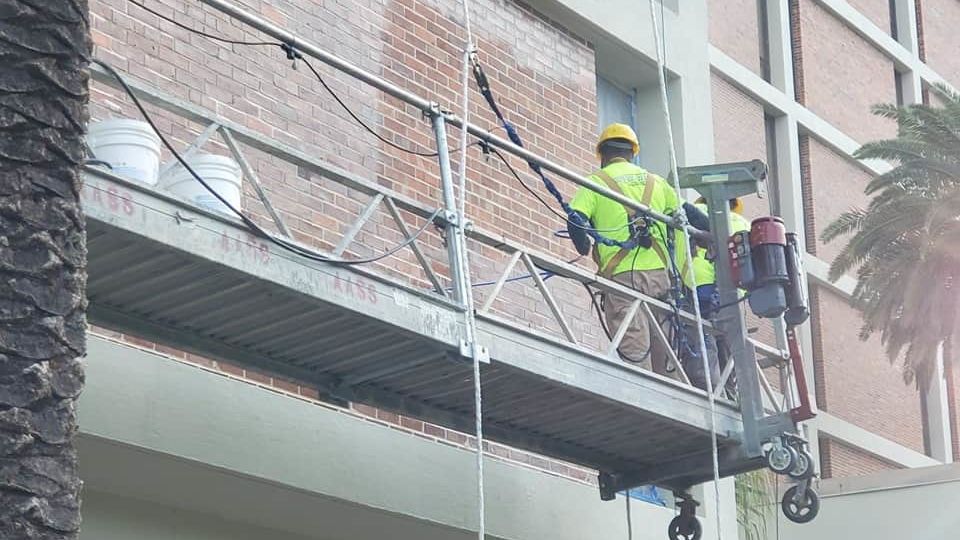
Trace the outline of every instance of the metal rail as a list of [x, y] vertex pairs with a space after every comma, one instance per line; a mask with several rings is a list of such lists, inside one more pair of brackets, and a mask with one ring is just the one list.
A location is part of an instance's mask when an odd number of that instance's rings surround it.
[[[329, 254], [333, 258], [340, 258], [356, 237], [363, 224], [371, 218], [376, 208], [385, 205], [403, 238], [410, 236], [406, 224], [399, 214], [400, 209], [423, 219], [435, 214], [434, 208], [337, 167], [219, 116], [201, 107], [167, 95], [127, 75], [126, 81], [139, 98], [159, 108], [201, 125], [217, 125], [220, 134], [227, 134], [232, 144], [227, 147], [242, 159], [241, 143], [292, 164], [303, 167], [312, 173], [369, 196], [370, 200], [354, 222], [348, 226], [338, 243]], [[520, 261], [533, 274], [540, 270], [589, 286], [598, 292], [626, 297], [638, 302], [637, 316], [649, 317], [645, 312], [650, 311], [655, 315], [673, 314], [672, 306], [614, 281], [599, 276], [594, 272], [559, 259], [478, 227], [469, 227], [466, 233], [470, 240], [503, 253], [505, 257], [496, 283], [476, 312], [481, 319], [507, 321], [491, 314], [490, 309], [499, 297], [505, 283]], [[449, 299], [444, 279], [453, 284], [452, 276], [438, 276], [416, 241], [409, 245], [435, 294]], [[621, 363], [614, 347], [593, 348], [572, 338], [571, 334], [564, 330], [558, 336], [539, 334], [545, 338], [555, 339], [591, 353], [604, 355], [611, 361]], [[546, 283], [541, 281], [536, 286], [560, 330], [570, 327]], [[766, 362], [783, 363], [788, 357], [787, 351], [751, 340]], [[119, 85], [111, 75], [94, 65], [92, 69], [93, 80], [120, 89]], [[204, 129], [196, 141], [187, 147], [197, 149], [211, 137]], [[680, 311], [680, 317], [688, 324], [695, 324], [695, 317], [687, 311]], [[719, 333], [708, 320], [703, 325], [711, 333]], [[513, 324], [524, 324], [520, 319], [511, 318]], [[665, 336], [657, 334], [652, 338], [664, 340]], [[454, 297], [455, 302], [462, 308], [464, 304]]]
[[678, 228], [686, 228], [695, 236], [702, 232], [683, 223], [677, 219], [654, 210], [647, 206], [596, 183], [566, 167], [538, 155], [507, 140], [492, 134], [488, 130], [473, 124], [465, 124], [458, 116], [443, 109], [439, 103], [422, 97], [403, 89], [336, 56], [242, 8], [224, 0], [199, 0], [211, 7], [256, 29], [267, 35], [335, 68], [391, 96], [416, 107], [429, 116], [442, 116], [445, 122], [462, 129], [494, 146], [554, 173], [577, 185], [603, 195], [654, 219]]

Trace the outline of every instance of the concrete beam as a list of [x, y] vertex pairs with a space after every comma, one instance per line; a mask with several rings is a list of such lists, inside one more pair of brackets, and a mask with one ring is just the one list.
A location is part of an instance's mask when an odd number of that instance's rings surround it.
[[848, 275], [844, 275], [834, 282], [829, 279], [829, 264], [816, 256], [809, 253], [805, 253], [804, 258], [804, 266], [811, 283], [824, 287], [848, 300], [852, 295], [856, 285], [856, 279]]
[[856, 425], [821, 411], [817, 418], [813, 421], [822, 434], [890, 462], [908, 468], [922, 467], [942, 464], [939, 461], [902, 445], [873, 433]]
[[711, 68], [754, 99], [781, 115], [787, 115], [795, 120], [799, 126], [831, 149], [851, 160], [855, 164], [872, 174], [880, 174], [891, 169], [888, 163], [874, 160], [863, 161], [854, 159], [853, 154], [862, 144], [846, 134], [810, 110], [796, 102], [779, 89], [771, 85], [714, 46], [710, 46], [710, 62]]

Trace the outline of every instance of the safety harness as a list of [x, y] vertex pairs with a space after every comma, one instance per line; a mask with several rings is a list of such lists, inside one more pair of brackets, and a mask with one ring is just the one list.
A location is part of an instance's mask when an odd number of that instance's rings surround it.
[[[566, 215], [568, 220], [576, 227], [585, 231], [594, 241], [595, 245], [600, 244], [612, 247], [619, 247], [623, 254], [611, 268], [611, 272], [628, 253], [642, 244], [642, 228], [636, 226], [637, 211], [627, 207], [630, 235], [626, 241], [619, 241], [602, 235], [579, 213], [572, 209], [556, 186], [544, 173], [540, 165], [532, 161], [527, 161], [529, 168], [538, 175], [547, 190], [556, 200]], [[513, 124], [508, 121], [500, 110], [492, 93], [488, 80], [475, 53], [471, 57], [472, 70], [479, 90], [505, 131], [511, 142], [519, 147], [524, 148], [524, 144]], [[611, 178], [610, 182], [604, 181], [609, 187], [622, 195], [622, 191]], [[648, 204], [649, 196], [642, 203]], [[650, 195], [652, 198], [652, 187]]]
[[[634, 208], [624, 205], [630, 225], [630, 231], [631, 239], [636, 238], [636, 245], [632, 247], [622, 245], [606, 265], [601, 267], [601, 262], [598, 245], [595, 243], [592, 255], [595, 262], [598, 266], [600, 277], [611, 278], [615, 270], [631, 251], [640, 245], [641, 238], [644, 233], [638, 225], [637, 212]], [[651, 201], [659, 179], [655, 174], [647, 173], [640, 203], [649, 207]], [[610, 189], [621, 195], [626, 196], [617, 182], [605, 171], [601, 169], [592, 175], [598, 178]], [[654, 250], [666, 269], [668, 262], [662, 245], [651, 238], [649, 247]], [[638, 223], [643, 223], [642, 228], [650, 227], [649, 223], [642, 219]]]

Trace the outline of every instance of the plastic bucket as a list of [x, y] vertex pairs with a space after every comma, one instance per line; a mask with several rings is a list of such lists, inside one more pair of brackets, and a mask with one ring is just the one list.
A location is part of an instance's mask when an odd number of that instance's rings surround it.
[[[228, 157], [203, 153], [192, 156], [187, 161], [193, 170], [218, 194], [226, 200], [237, 210], [241, 210], [241, 170], [237, 162]], [[183, 167], [178, 165], [168, 180], [164, 181], [163, 188], [176, 196], [187, 200], [198, 206], [211, 210], [231, 215], [236, 215], [212, 194]]]
[[98, 122], [89, 126], [87, 137], [87, 141], [96, 159], [109, 163], [114, 174], [152, 185], [156, 185], [160, 155], [160, 139], [148, 123], [136, 120], [117, 118]]

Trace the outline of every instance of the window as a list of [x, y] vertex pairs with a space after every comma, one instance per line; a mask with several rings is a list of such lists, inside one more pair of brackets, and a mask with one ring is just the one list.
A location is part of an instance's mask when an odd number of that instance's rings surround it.
[[904, 80], [901, 73], [895, 69], [894, 72], [894, 78], [896, 97], [896, 103], [899, 107], [904, 105], [904, 92], [903, 90]]
[[757, 16], [759, 40], [759, 58], [762, 78], [767, 82], [771, 82], [770, 44], [769, 39], [769, 19], [767, 7], [767, 0], [757, 0]]
[[612, 123], [622, 123], [628, 125], [636, 131], [636, 124], [635, 120], [636, 114], [634, 92], [626, 91], [602, 76], [597, 75], [598, 130]]
[[767, 189], [767, 196], [769, 200], [770, 211], [772, 215], [781, 215], [780, 192], [780, 184], [777, 155], [776, 122], [776, 117], [769, 114], [764, 114], [765, 134], [766, 158], [768, 168]]
[[899, 40], [899, 34], [897, 12], [897, 0], [889, 0], [890, 31], [890, 35], [896, 40]]

